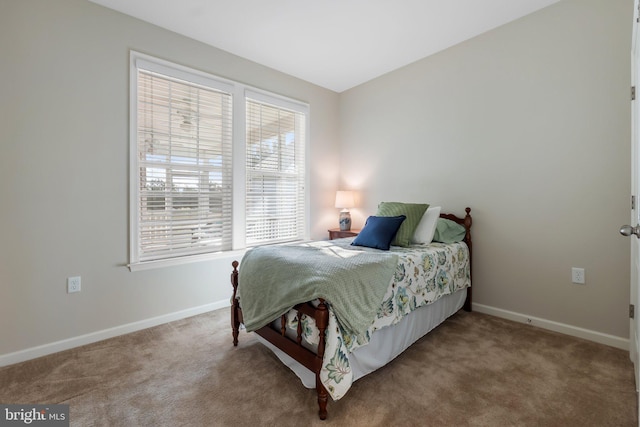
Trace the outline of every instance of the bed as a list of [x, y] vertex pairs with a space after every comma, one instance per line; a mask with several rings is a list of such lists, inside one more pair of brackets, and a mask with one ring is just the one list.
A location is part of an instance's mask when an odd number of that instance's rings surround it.
[[[366, 286], [371, 276], [357, 277], [345, 276], [345, 280], [364, 281], [367, 295], [340, 294], [327, 299], [323, 294], [309, 294], [307, 299], [290, 306], [278, 304], [264, 288], [254, 291], [263, 298], [251, 304], [249, 285], [243, 286], [243, 279], [251, 277], [240, 273], [259, 263], [253, 258], [243, 257], [242, 266], [235, 260], [232, 264], [231, 283], [233, 287], [231, 314], [233, 345], [237, 347], [240, 328], [244, 325], [248, 331], [255, 331], [260, 341], [273, 351], [279, 359], [295, 373], [306, 387], [316, 389], [320, 419], [326, 419], [329, 396], [335, 400], [342, 398], [353, 382], [390, 362], [412, 344], [459, 310], [471, 311], [471, 255], [472, 249], [470, 208], [466, 208], [466, 215], [462, 217], [447, 213], [439, 214], [439, 220], [457, 224], [462, 231], [460, 241], [448, 243], [431, 242], [400, 247], [392, 246], [389, 252], [353, 246], [354, 237], [306, 243], [295, 248], [280, 245], [276, 251], [281, 259], [269, 259], [268, 266], [254, 267], [263, 272], [260, 282], [269, 289], [276, 287], [291, 288], [294, 282], [304, 281], [304, 275], [290, 275], [291, 267], [289, 260], [296, 257], [300, 246], [304, 246], [306, 251], [329, 253], [335, 258], [354, 258], [370, 256], [379, 269], [373, 273], [385, 283], [383, 291], [371, 291]], [[345, 312], [358, 312], [360, 305], [375, 304], [375, 319], [368, 320], [365, 328], [356, 329], [359, 317], [345, 319]], [[338, 293], [351, 288], [335, 278], [342, 280], [341, 272], [331, 278], [339, 284]], [[385, 266], [392, 265], [392, 277], [388, 280]], [[259, 308], [261, 320], [256, 322], [255, 307]], [[263, 305], [273, 307], [262, 313]], [[361, 302], [362, 297], [376, 300]], [[349, 265], [348, 270], [359, 268]]]

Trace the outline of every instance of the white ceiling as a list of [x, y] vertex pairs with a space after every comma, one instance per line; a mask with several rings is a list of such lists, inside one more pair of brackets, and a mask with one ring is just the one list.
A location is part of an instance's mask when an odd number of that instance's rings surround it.
[[560, 0], [275, 0], [89, 0], [96, 3], [195, 39], [240, 56], [337, 92], [348, 89], [552, 4]]

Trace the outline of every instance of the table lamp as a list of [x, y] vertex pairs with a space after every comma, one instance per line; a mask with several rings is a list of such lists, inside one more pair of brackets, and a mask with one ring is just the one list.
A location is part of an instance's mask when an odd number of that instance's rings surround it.
[[354, 200], [354, 196], [352, 191], [337, 191], [336, 194], [335, 207], [342, 209], [340, 213], [339, 219], [340, 231], [349, 231], [351, 228], [351, 217], [350, 213], [348, 209], [355, 206]]

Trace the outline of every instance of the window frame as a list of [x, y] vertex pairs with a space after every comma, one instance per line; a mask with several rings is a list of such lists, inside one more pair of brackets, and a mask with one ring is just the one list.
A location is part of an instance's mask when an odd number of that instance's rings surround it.
[[[131, 50], [130, 52], [129, 129], [129, 260], [128, 269], [135, 271], [241, 255], [247, 249], [245, 232], [246, 226], [246, 123], [246, 104], [247, 98], [258, 100], [305, 114], [304, 167], [304, 210], [303, 215], [304, 229], [303, 234], [297, 241], [309, 240], [310, 232], [309, 170], [310, 120], [310, 108], [308, 104], [284, 96], [219, 77], [211, 74]], [[155, 71], [172, 77], [225, 91], [232, 95], [232, 135], [231, 160], [232, 203], [231, 216], [232, 244], [230, 250], [152, 260], [141, 261], [138, 253], [139, 237], [139, 193], [138, 132], [138, 112], [137, 108], [138, 86], [138, 66], [151, 67]]]

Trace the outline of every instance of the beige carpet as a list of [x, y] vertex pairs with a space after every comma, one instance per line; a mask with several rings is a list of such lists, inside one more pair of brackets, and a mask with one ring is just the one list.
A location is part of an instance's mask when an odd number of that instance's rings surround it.
[[318, 419], [314, 391], [305, 389], [297, 378], [251, 335], [241, 332], [239, 348], [232, 347], [228, 308], [0, 369], [0, 403], [66, 403], [70, 405], [71, 426], [284, 426], [292, 425], [363, 426], [638, 426], [633, 370], [628, 352], [481, 314], [460, 312], [385, 367], [356, 382], [344, 398], [328, 405], [329, 414], [326, 422]]

